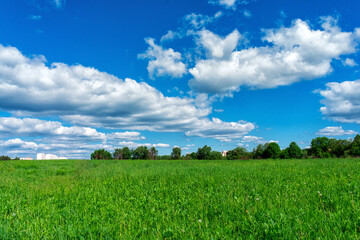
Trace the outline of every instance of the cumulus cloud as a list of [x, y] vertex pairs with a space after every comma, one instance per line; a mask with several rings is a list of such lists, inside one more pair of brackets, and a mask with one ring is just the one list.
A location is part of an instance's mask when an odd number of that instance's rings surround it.
[[0, 141], [0, 147], [8, 149], [22, 149], [26, 150], [31, 149], [37, 149], [38, 147], [38, 145], [34, 142], [27, 142], [22, 140], [18, 138], [14, 138], [16, 139], [10, 139], [6, 141]]
[[186, 132], [184, 135], [189, 136], [208, 137], [220, 140], [226, 142], [239, 138], [256, 128], [254, 124], [241, 121], [237, 122], [224, 122], [217, 118], [212, 118], [212, 121], [208, 120], [209, 119], [203, 120], [198, 122], [196, 127], [192, 130]]
[[[55, 121], [47, 121], [38, 119], [30, 118], [0, 117], [0, 135], [7, 136], [11, 135], [24, 136], [38, 136], [42, 137], [47, 136], [67, 137], [76, 138], [82, 138], [102, 140], [106, 140], [106, 134], [99, 132], [95, 129], [87, 127], [81, 127], [75, 126], [67, 127], [62, 125], [62, 123]], [[116, 134], [124, 134], [122, 133], [113, 133]]]
[[[70, 123], [81, 127], [62, 127], [57, 123], [49, 123], [49, 129], [53, 127], [61, 133], [75, 132], [81, 135], [92, 134], [101, 136], [101, 133], [96, 133], [92, 127], [102, 127], [116, 129], [160, 131], [167, 132], [183, 132], [187, 131], [195, 133], [200, 126], [199, 136], [209, 137], [213, 135], [211, 127], [216, 128], [217, 133], [216, 138], [220, 136], [222, 126], [224, 131], [224, 136], [231, 135], [228, 129], [228, 125], [233, 126], [234, 134], [231, 138], [236, 138], [241, 132], [245, 132], [256, 127], [252, 123], [240, 122], [235, 124], [223, 122], [219, 125], [219, 120], [211, 120], [206, 117], [211, 113], [211, 108], [207, 105], [200, 107], [195, 105], [195, 98], [166, 97], [159, 91], [145, 83], [129, 79], [122, 80], [114, 76], [89, 67], [79, 65], [71, 66], [61, 63], [54, 63], [47, 67], [45, 57], [28, 58], [17, 49], [13, 47], [5, 47], [0, 44], [0, 109], [7, 111], [18, 117], [56, 116]], [[37, 121], [25, 119], [26, 123], [37, 125]]]
[[138, 143], [130, 141], [121, 141], [123, 142], [119, 142], [120, 147], [121, 146], [125, 146], [131, 148], [136, 148], [140, 146], [152, 147], [159, 148], [170, 148], [170, 146], [169, 144], [161, 143], [154, 144], [148, 143]]
[[199, 38], [198, 42], [202, 46], [207, 50], [208, 56], [212, 58], [223, 59], [229, 59], [233, 51], [236, 47], [241, 36], [239, 32], [235, 30], [224, 38], [221, 37], [208, 30], [203, 30], [198, 32]]
[[[292, 84], [301, 80], [309, 80], [322, 77], [332, 71], [331, 63], [333, 59], [338, 59], [343, 55], [355, 53], [357, 44], [358, 36], [356, 29], [354, 33], [341, 31], [334, 19], [330, 17], [322, 18], [321, 29], [312, 29], [308, 23], [299, 19], [294, 21], [290, 27], [282, 27], [278, 29], [272, 29], [264, 30], [264, 35], [263, 40], [269, 45], [261, 47], [253, 47], [237, 51], [232, 51], [229, 58], [221, 59], [214, 57], [197, 61], [195, 66], [188, 71], [194, 76], [189, 82], [192, 89], [202, 92], [213, 93], [224, 93], [236, 91], [243, 86], [255, 89], [273, 88]], [[234, 42], [237, 38], [236, 37], [225, 45], [230, 49], [234, 46]], [[217, 43], [220, 44], [224, 39], [217, 37]]]
[[334, 127], [326, 127], [322, 129], [321, 129], [316, 133], [317, 135], [328, 136], [337, 136], [350, 135], [354, 135], [358, 133], [352, 130], [343, 130], [341, 125], [337, 127], [333, 126]]
[[175, 78], [181, 78], [187, 72], [186, 65], [182, 61], [181, 53], [177, 52], [170, 48], [168, 49], [164, 49], [160, 46], [155, 43], [154, 39], [148, 38], [145, 40], [149, 47], [145, 53], [139, 54], [139, 58], [144, 59], [149, 59], [148, 65], [147, 69], [149, 73], [149, 76], [152, 80], [155, 77], [160, 77], [169, 76]]
[[347, 81], [339, 83], [335, 82], [331, 82], [326, 84], [327, 89], [315, 91], [325, 98], [321, 102], [324, 106], [320, 108], [322, 114], [335, 121], [339, 122], [352, 123], [356, 123], [360, 124], [360, 80], [356, 80], [354, 81]]

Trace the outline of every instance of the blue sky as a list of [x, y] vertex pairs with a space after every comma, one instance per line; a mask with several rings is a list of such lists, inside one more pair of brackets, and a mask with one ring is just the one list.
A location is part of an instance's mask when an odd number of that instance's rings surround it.
[[258, 144], [276, 140], [283, 149], [295, 140], [302, 148], [309, 146], [312, 138], [323, 136], [338, 138], [353, 138], [360, 130], [360, 99], [359, 62], [360, 23], [357, 10], [360, 6], [358, 1], [300, 1], [236, 0], [162, 1], [88, 1], [68, 0], [2, 0], [0, 7], [0, 154], [23, 157], [34, 157], [39, 152], [50, 153], [70, 158], [89, 158], [91, 152], [99, 148], [113, 149], [119, 147], [156, 146], [160, 154], [169, 154], [174, 146], [182, 147], [184, 153], [194, 151], [206, 144], [219, 151], [244, 146], [250, 150]]

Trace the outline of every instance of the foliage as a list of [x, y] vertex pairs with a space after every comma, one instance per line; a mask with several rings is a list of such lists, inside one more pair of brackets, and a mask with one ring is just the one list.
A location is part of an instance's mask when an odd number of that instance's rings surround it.
[[1, 156], [0, 157], [0, 161], [2, 160], [6, 161], [4, 160], [10, 160], [12, 159], [8, 156], [3, 155]]
[[279, 145], [275, 142], [270, 142], [272, 143], [266, 144], [266, 147], [262, 155], [263, 158], [266, 159], [270, 158], [273, 159], [278, 159], [280, 156], [281, 150]]
[[331, 155], [329, 149], [329, 138], [325, 137], [318, 137], [314, 139], [311, 142], [310, 154], [314, 157], [317, 158], [327, 158], [331, 157]]
[[158, 154], [158, 150], [154, 147], [152, 147], [151, 149], [150, 147], [149, 154], [149, 159], [153, 159], [151, 160], [157, 159]]
[[228, 151], [226, 158], [229, 160], [246, 159], [247, 159], [251, 158], [251, 154], [248, 152], [246, 148], [242, 147], [236, 147], [235, 149]]
[[253, 159], [261, 159], [263, 156], [263, 154], [267, 146], [267, 144], [263, 145], [264, 144], [260, 144], [255, 148], [253, 149], [252, 156]]
[[175, 159], [180, 159], [181, 155], [181, 148], [177, 147], [174, 147], [172, 150], [171, 155], [171, 159], [177, 160]]
[[351, 154], [354, 156], [360, 157], [360, 135], [358, 134], [357, 134], [353, 141], [351, 145]]
[[281, 151], [280, 156], [281, 159], [301, 159], [303, 155], [302, 152], [301, 148], [294, 142], [292, 142], [287, 148]]
[[198, 148], [197, 155], [197, 159], [202, 160], [210, 159], [211, 153], [211, 147], [210, 147], [206, 145], [201, 148]]
[[95, 150], [91, 155], [91, 159], [112, 159], [112, 157], [111, 153], [107, 151], [104, 149], [98, 149], [100, 150]]
[[149, 151], [147, 147], [145, 146], [141, 146], [137, 147], [134, 151], [133, 149], [133, 155], [132, 153], [133, 159], [149, 159]]
[[123, 153], [122, 148], [117, 148], [114, 150], [113, 157], [115, 159], [123, 159]]
[[211, 151], [210, 154], [210, 158], [208, 159], [213, 160], [220, 160], [224, 157], [222, 157], [222, 153], [218, 151]]
[[122, 149], [123, 159], [131, 159], [132, 155], [132, 151], [127, 147], [123, 147]]

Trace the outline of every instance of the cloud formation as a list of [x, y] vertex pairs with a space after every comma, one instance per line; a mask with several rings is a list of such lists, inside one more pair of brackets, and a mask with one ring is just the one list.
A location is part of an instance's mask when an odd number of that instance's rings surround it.
[[[272, 29], [264, 30], [264, 34], [263, 41], [268, 43], [268, 46], [258, 47], [253, 47], [237, 51], [232, 51], [228, 58], [221, 58], [211, 57], [197, 61], [195, 66], [188, 71], [194, 76], [189, 82], [190, 87], [198, 92], [215, 93], [224, 93], [237, 91], [242, 87], [246, 87], [254, 89], [260, 89], [273, 88], [288, 85], [303, 80], [309, 80], [322, 77], [332, 71], [331, 63], [334, 59], [338, 59], [344, 55], [355, 53], [358, 42], [358, 28], [353, 32], [343, 32], [337, 25], [336, 20], [331, 17], [322, 18], [321, 29], [312, 29], [308, 23], [299, 19], [295, 20], [289, 28], [283, 27], [276, 29]], [[223, 48], [231, 49], [238, 38], [234, 37], [232, 41], [224, 41], [229, 37], [224, 38], [218, 37], [212, 37], [214, 40], [212, 45], [224, 45]], [[202, 45], [206, 48], [206, 42]], [[214, 33], [209, 35], [216, 36]]]
[[326, 136], [339, 136], [350, 135], [354, 135], [358, 133], [352, 130], [344, 130], [343, 131], [342, 126], [335, 127], [337, 126], [332, 126], [334, 127], [326, 127], [322, 129], [321, 129], [316, 133], [317, 135]]
[[[239, 136], [241, 132], [247, 133], [249, 129], [256, 128], [252, 123], [240, 122], [233, 126], [234, 136], [228, 132], [228, 123], [224, 122], [220, 125], [218, 120], [210, 120], [206, 117], [211, 113], [211, 109], [207, 104], [203, 107], [195, 106], [195, 98], [166, 97], [159, 91], [145, 83], [129, 79], [122, 80], [114, 76], [89, 67], [79, 65], [71, 66], [61, 63], [54, 63], [47, 67], [45, 57], [41, 56], [34, 58], [29, 58], [25, 56], [17, 49], [13, 47], [5, 47], [0, 44], [0, 109], [11, 112], [14, 116], [23, 117], [56, 116], [67, 122], [83, 127], [102, 127], [116, 129], [144, 130], [165, 132], [201, 132], [201, 136], [211, 137], [213, 128], [219, 133], [215, 136], [219, 138], [223, 126], [224, 134], [222, 138]], [[69, 128], [63, 127], [62, 131], [87, 131], [82, 128]], [[201, 131], [196, 129], [203, 127]]]
[[334, 121], [348, 123], [355, 123], [360, 124], [360, 80], [356, 80], [354, 81], [347, 81], [339, 83], [335, 82], [331, 82], [326, 84], [327, 89], [315, 91], [325, 98], [320, 101], [324, 106], [320, 108], [320, 112], [329, 118]]
[[155, 40], [151, 38], [144, 39], [149, 46], [149, 47], [145, 53], [139, 55], [138, 57], [142, 59], [149, 59], [147, 69], [149, 73], [149, 76], [152, 80], [156, 77], [164, 77], [169, 76], [173, 78], [181, 78], [187, 72], [186, 65], [182, 61], [181, 53], [177, 52], [170, 48], [165, 50], [159, 45], [155, 44]]

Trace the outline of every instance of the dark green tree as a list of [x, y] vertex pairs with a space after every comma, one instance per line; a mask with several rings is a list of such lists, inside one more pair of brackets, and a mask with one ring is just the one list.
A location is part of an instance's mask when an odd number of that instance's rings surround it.
[[360, 136], [358, 133], [351, 144], [351, 148], [350, 152], [352, 156], [360, 157]]
[[243, 159], [247, 159], [251, 158], [251, 154], [248, 152], [246, 148], [242, 147], [236, 147], [236, 148], [227, 152], [226, 158], [229, 160]]
[[123, 152], [121, 148], [116, 148], [113, 154], [113, 158], [116, 159], [123, 159]]
[[223, 158], [222, 153], [218, 151], [211, 151], [210, 154], [210, 158], [208, 159], [213, 160], [222, 160]]
[[294, 142], [291, 142], [289, 146], [287, 151], [288, 151], [289, 158], [294, 159], [301, 159], [302, 157], [302, 151], [300, 147]]
[[181, 148], [177, 147], [174, 147], [172, 150], [171, 155], [171, 159], [175, 160], [180, 159], [181, 155]]
[[111, 153], [107, 151], [104, 149], [98, 149], [100, 150], [95, 150], [91, 155], [91, 159], [112, 159], [112, 157]]
[[281, 150], [279, 145], [275, 142], [270, 142], [272, 143], [269, 143], [263, 153], [262, 157], [265, 159], [270, 159], [268, 158], [274, 159], [278, 159], [280, 156]]
[[206, 145], [201, 148], [198, 148], [197, 155], [197, 159], [201, 160], [210, 159], [211, 153], [211, 147], [210, 147]]
[[140, 146], [136, 148], [133, 152], [133, 159], [148, 159], [149, 157], [149, 151], [147, 147], [145, 146]]
[[257, 147], [253, 149], [252, 154], [252, 158], [255, 159], [259, 159], [263, 158], [263, 154], [268, 145], [268, 143], [264, 145], [262, 144], [257, 145]]
[[0, 160], [5, 160], [3, 161], [7, 160], [11, 160], [12, 159], [8, 156], [2, 155], [1, 157], [0, 155]]
[[329, 143], [330, 143], [330, 139], [326, 137], [317, 137], [311, 141], [311, 146], [310, 151], [309, 151], [312, 157], [319, 158], [326, 158], [331, 157]]
[[153, 148], [150, 148], [149, 153], [149, 159], [155, 160], [155, 158], [156, 160], [158, 155], [158, 151], [155, 147], [151, 147]]
[[132, 158], [132, 151], [128, 148], [130, 147], [123, 147], [122, 151], [123, 157], [123, 159], [127, 159], [127, 160]]

